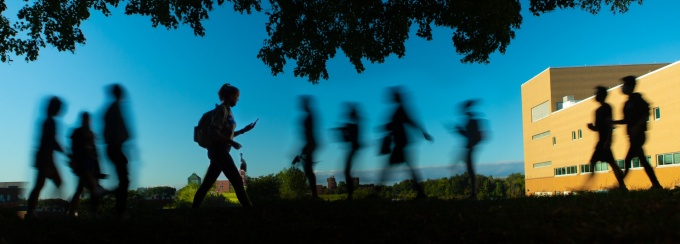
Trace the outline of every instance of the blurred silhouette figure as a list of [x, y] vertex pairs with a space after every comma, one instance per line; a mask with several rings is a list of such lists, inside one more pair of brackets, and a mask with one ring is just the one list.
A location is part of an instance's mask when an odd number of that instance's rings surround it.
[[336, 129], [340, 132], [342, 141], [350, 144], [350, 150], [347, 156], [345, 166], [344, 172], [346, 181], [345, 180], [348, 194], [347, 199], [352, 200], [355, 186], [354, 186], [351, 174], [352, 164], [354, 156], [361, 146], [359, 142], [359, 137], [360, 127], [359, 125], [361, 121], [358, 110], [358, 105], [349, 103], [346, 105], [347, 109], [347, 123]]
[[307, 95], [303, 96], [300, 96], [301, 107], [305, 113], [304, 118], [302, 122], [303, 126], [305, 144], [300, 155], [295, 157], [293, 161], [293, 165], [299, 162], [301, 162], [306, 176], [309, 182], [311, 192], [313, 198], [317, 198], [316, 177], [313, 171], [314, 156], [317, 146], [317, 139], [315, 125], [315, 112], [312, 107], [313, 97]]
[[247, 185], [246, 182], [247, 164], [243, 156], [243, 153], [239, 151], [240, 159], [241, 163], [239, 169], [239, 173], [242, 179], [244, 187], [248, 186]]
[[215, 108], [209, 131], [212, 142], [208, 148], [208, 155], [210, 162], [207, 172], [202, 183], [195, 194], [192, 206], [194, 208], [199, 208], [208, 191], [215, 183], [220, 173], [224, 173], [236, 191], [236, 195], [241, 205], [245, 207], [253, 206], [245, 190], [243, 181], [233, 159], [229, 153], [232, 147], [239, 150], [242, 146], [232, 139], [251, 130], [256, 126], [256, 121], [244, 127], [243, 129], [235, 131], [236, 127], [236, 123], [231, 108], [235, 106], [239, 100], [240, 94], [239, 89], [227, 83], [222, 86], [218, 92], [219, 99], [222, 103]]
[[77, 217], [77, 212], [81, 194], [86, 187], [89, 191], [90, 195], [91, 210], [93, 215], [97, 215], [97, 210], [100, 198], [103, 191], [99, 184], [99, 178], [103, 177], [100, 170], [97, 151], [95, 144], [95, 136], [91, 129], [91, 122], [89, 113], [83, 112], [81, 115], [81, 126], [75, 129], [70, 137], [72, 141], [71, 152], [72, 150], [71, 161], [71, 167], [78, 178], [78, 184], [75, 192], [69, 205], [68, 216]]
[[115, 84], [109, 87], [110, 94], [114, 100], [110, 105], [106, 111], [104, 119], [104, 139], [107, 146], [106, 151], [108, 157], [115, 167], [119, 183], [115, 191], [116, 201], [115, 207], [118, 218], [122, 218], [125, 212], [129, 185], [129, 179], [128, 160], [126, 156], [123, 152], [123, 145], [130, 137], [129, 131], [121, 110], [121, 101], [124, 96], [124, 92], [123, 87], [119, 84]]
[[621, 89], [623, 94], [628, 95], [628, 99], [625, 103], [623, 111], [624, 118], [621, 120], [614, 121], [614, 124], [625, 124], [630, 143], [629, 151], [626, 156], [624, 164], [625, 164], [624, 177], [628, 174], [631, 164], [632, 159], [637, 157], [642, 165], [652, 184], [652, 189], [662, 189], [653, 169], [647, 160], [643, 150], [643, 146], [646, 140], [647, 121], [650, 115], [650, 111], [649, 104], [643, 99], [641, 94], [634, 92], [637, 77], [633, 76], [627, 76], [623, 78], [622, 77], [623, 85]]
[[468, 174], [470, 178], [471, 191], [469, 198], [472, 199], [476, 199], [477, 191], [476, 173], [474, 169], [473, 160], [473, 156], [476, 146], [482, 141], [483, 137], [481, 132], [479, 119], [475, 118], [475, 113], [470, 108], [478, 102], [474, 100], [466, 100], [461, 107], [461, 111], [466, 117], [465, 127], [461, 126], [456, 126], [455, 131], [466, 139], [466, 143], [465, 160]]
[[381, 150], [381, 154], [390, 154], [389, 159], [389, 165], [383, 171], [381, 177], [381, 185], [385, 182], [389, 169], [394, 166], [405, 163], [411, 172], [413, 180], [413, 190], [417, 192], [417, 198], [425, 198], [426, 196], [424, 191], [417, 182], [419, 182], [419, 178], [410, 161], [406, 150], [409, 143], [406, 127], [407, 125], [415, 128], [421, 131], [424, 138], [429, 141], [433, 141], [433, 138], [414, 120], [410, 117], [405, 108], [403, 94], [400, 87], [392, 87], [390, 96], [396, 107], [391, 119], [385, 126], [387, 134], [383, 139]]
[[595, 100], [602, 105], [595, 111], [595, 123], [586, 124], [590, 130], [598, 132], [599, 138], [590, 161], [590, 165], [591, 173], [586, 182], [590, 181], [594, 175], [594, 170], [596, 162], [607, 162], [612, 169], [618, 182], [619, 186], [618, 188], [625, 191], [627, 188], [624, 181], [624, 176], [622, 171], [616, 163], [611, 149], [613, 125], [612, 112], [611, 106], [605, 102], [607, 95], [607, 88], [601, 86], [597, 86]]
[[57, 130], [54, 118], [60, 114], [63, 103], [58, 97], [54, 96], [50, 98], [46, 111], [46, 118], [42, 125], [42, 133], [40, 138], [40, 142], [36, 156], [34, 166], [38, 171], [35, 185], [29, 196], [27, 205], [27, 217], [29, 218], [36, 217], [34, 211], [37, 205], [40, 193], [44, 185], [46, 179], [52, 180], [57, 187], [61, 186], [62, 180], [59, 172], [56, 167], [54, 160], [54, 151], [64, 152], [64, 150], [56, 139], [56, 134]]

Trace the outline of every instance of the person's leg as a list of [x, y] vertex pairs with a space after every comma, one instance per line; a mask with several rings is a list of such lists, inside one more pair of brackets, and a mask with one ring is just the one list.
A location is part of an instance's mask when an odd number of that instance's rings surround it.
[[82, 194], [84, 187], [84, 181], [83, 177], [85, 176], [80, 176], [78, 182], [78, 184], [75, 191], [69, 204], [69, 208], [67, 212], [69, 216], [76, 217], [76, 215], [78, 208], [80, 199], [80, 195]]
[[128, 172], [127, 164], [115, 164], [116, 171], [119, 179], [119, 185], [115, 192], [116, 200], [116, 210], [120, 218], [126, 209], [126, 205], [129, 185]]
[[114, 145], [107, 145], [107, 154], [111, 162], [114, 164], [117, 175], [119, 182], [118, 187], [115, 191], [116, 201], [116, 206], [115, 206], [118, 216], [121, 217], [126, 208], [126, 204], [128, 192], [129, 182], [128, 174], [129, 174], [127, 166], [128, 165], [128, 161], [126, 157], [122, 151], [122, 145], [112, 144]]
[[647, 160], [642, 146], [644, 143], [644, 137], [641, 141], [638, 151], [637, 156], [639, 160], [651, 182], [653, 190], [654, 189], [662, 189], [662, 187], [656, 176], [654, 171], [652, 167]]
[[228, 153], [220, 163], [221, 170], [225, 175], [231, 184], [234, 188], [237, 197], [240, 203], [244, 207], [248, 207], [253, 206], [246, 191], [241, 177], [238, 170], [235, 165], [233, 159]]
[[192, 204], [192, 208], [199, 208], [208, 191], [213, 185], [217, 179], [220, 173], [220, 168], [216, 164], [212, 159], [207, 171], [202, 183], [197, 190]]
[[630, 167], [631, 169], [631, 164], [632, 160], [636, 155], [639, 152], [636, 152], [634, 140], [633, 142], [632, 137], [630, 141], [630, 146], [628, 151], [624, 160], [624, 167], [623, 174], [624, 178], [626, 177], [629, 172]]
[[[318, 196], [316, 186], [316, 177], [313, 171], [312, 162], [310, 161], [306, 161], [303, 166], [304, 166], [304, 171], [307, 178], [309, 182], [310, 188], [312, 193], [312, 197], [316, 198]], [[307, 158], [311, 159], [311, 156]]]
[[416, 198], [426, 198], [426, 195], [423, 188], [419, 185], [420, 179], [419, 181], [420, 178], [414, 167], [413, 167], [410, 159], [406, 153], [406, 148], [404, 147], [399, 151], [401, 151], [401, 155], [396, 155], [396, 159], [402, 159], [397, 161], [400, 161], [405, 162], [411, 173], [413, 181], [412, 182], [412, 189], [417, 193]]
[[477, 192], [476, 172], [475, 171], [473, 165], [473, 160], [472, 158], [473, 154], [473, 150], [474, 149], [470, 148], [467, 150], [466, 159], [466, 164], [468, 173], [470, 178], [471, 192], [470, 198], [476, 198]]
[[354, 187], [353, 180], [351, 174], [352, 162], [355, 152], [356, 154], [356, 149], [352, 149], [349, 154], [347, 158], [345, 167], [344, 172], [346, 180], [346, 184], [348, 196], [347, 199], [352, 201], [353, 197]]
[[315, 149], [315, 145], [311, 144], [307, 144], [303, 150], [304, 159], [305, 159], [303, 163], [304, 172], [309, 182], [310, 188], [312, 195], [313, 198], [316, 198], [318, 195], [316, 187], [316, 177], [313, 171], [314, 158], [313, 156]]
[[34, 187], [29, 195], [27, 206], [27, 214], [28, 216], [32, 215], [37, 205], [38, 200], [40, 192], [44, 185], [46, 177], [45, 178], [44, 173], [43, 171], [39, 169], [38, 172], [36, 179], [36, 182]]

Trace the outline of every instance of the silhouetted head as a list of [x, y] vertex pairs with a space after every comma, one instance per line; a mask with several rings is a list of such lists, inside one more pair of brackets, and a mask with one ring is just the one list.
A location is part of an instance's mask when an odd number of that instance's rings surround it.
[[91, 127], [90, 126], [90, 114], [87, 112], [82, 112], [81, 115], [81, 126], [87, 128]]
[[313, 97], [309, 95], [303, 95], [301, 96], [300, 97], [300, 103], [301, 107], [304, 111], [309, 112], [311, 111], [311, 107], [313, 102]]
[[474, 99], [470, 99], [465, 101], [461, 104], [461, 112], [470, 116], [472, 115], [472, 111], [471, 110], [472, 106], [473, 106], [478, 103], [478, 101]]
[[51, 99], [50, 97], [49, 103], [47, 109], [47, 116], [49, 117], [53, 117], [59, 114], [61, 110], [62, 106], [62, 102], [58, 97], [54, 96]]
[[349, 120], [356, 122], [358, 122], [360, 118], [359, 119], [358, 110], [358, 105], [354, 103], [347, 103], [348, 112], [348, 116]]
[[122, 99], [124, 91], [123, 92], [123, 87], [119, 84], [113, 84], [110, 91], [112, 96], [117, 100], [115, 101], [119, 101]]
[[230, 85], [229, 83], [225, 83], [220, 89], [218, 92], [219, 100], [231, 107], [235, 106], [239, 100], [240, 94], [240, 90], [234, 86]]
[[403, 92], [401, 87], [399, 86], [393, 86], [395, 87], [391, 87], [391, 89], [392, 101], [396, 103], [401, 104], [403, 100]]
[[622, 90], [623, 93], [627, 95], [632, 94], [635, 88], [636, 84], [636, 78], [638, 77], [632, 76], [626, 76], [621, 79], [623, 83]]
[[607, 88], [602, 86], [598, 86], [594, 89], [596, 89], [595, 97], [596, 101], [600, 102], [604, 102], [607, 96]]

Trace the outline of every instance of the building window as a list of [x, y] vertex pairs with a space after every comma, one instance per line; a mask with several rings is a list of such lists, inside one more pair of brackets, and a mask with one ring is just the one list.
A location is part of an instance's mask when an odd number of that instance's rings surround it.
[[604, 162], [598, 162], [595, 164], [594, 171], [595, 172], [605, 172], [609, 170], [608, 167], [609, 167], [608, 163]]
[[556, 138], [554, 137], [552, 137], [552, 144], [555, 145], [556, 145]]
[[572, 175], [577, 173], [577, 167], [575, 166], [566, 166], [568, 167], [555, 168], [555, 176], [566, 175]]
[[657, 155], [657, 165], [660, 166], [665, 165], [680, 164], [680, 152], [678, 152], [674, 153], [662, 154]]
[[531, 109], [532, 113], [532, 122], [534, 122], [546, 117], [550, 114], [550, 107], [548, 101], [546, 101], [536, 106]]
[[549, 162], [545, 162], [537, 163], [533, 164], [533, 168], [539, 168], [551, 166], [551, 161], [547, 161]]
[[572, 131], [572, 141], [576, 140], [576, 132], [574, 131]]
[[[636, 157], [631, 160], [631, 167], [629, 168], [639, 168], [643, 167], [641, 164], [639, 159], [637, 158], [639, 157]], [[622, 169], [626, 168], [625, 167], [624, 162], [625, 164], [624, 160], [617, 160], [616, 162], [618, 166]], [[653, 164], [651, 160], [651, 156], [646, 156], [647, 161], [652, 167], [653, 165]]]
[[592, 169], [589, 164], [583, 164], [585, 165], [580, 165], [581, 171], [581, 173], [591, 173], [593, 172]]
[[661, 119], [660, 118], [660, 109], [659, 107], [655, 107], [654, 109], [653, 107], [653, 115], [655, 120]]
[[580, 128], [578, 131], [578, 139], [581, 139], [582, 137], [582, 131]]
[[540, 139], [546, 137], [550, 135], [550, 131], [544, 131], [546, 132], [539, 133], [535, 135], [532, 136], [532, 140], [535, 140]]

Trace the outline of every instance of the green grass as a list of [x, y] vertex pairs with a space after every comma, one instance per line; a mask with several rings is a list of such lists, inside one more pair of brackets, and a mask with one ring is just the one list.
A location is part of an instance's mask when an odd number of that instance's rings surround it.
[[610, 243], [633, 242], [654, 243], [658, 242], [673, 243], [680, 239], [680, 192], [667, 191], [644, 191], [599, 193], [590, 193], [568, 196], [476, 201], [465, 200], [449, 201], [432, 199], [394, 202], [378, 199], [349, 201], [298, 200], [254, 203], [256, 207], [248, 208], [237, 207], [159, 210], [131, 210], [130, 219], [117, 221], [108, 215], [101, 219], [84, 218], [75, 220], [62, 217], [43, 218], [30, 221], [19, 220], [7, 209], [0, 211], [0, 243], [50, 243], [67, 241], [71, 243], [209, 243], [225, 242], [278, 243], [293, 241], [300, 243], [409, 243], [487, 243], [510, 242], [533, 243]]
[[344, 200], [347, 198], [347, 194], [325, 194], [323, 195], [319, 195], [319, 199], [320, 198], [326, 201], [333, 201]]
[[226, 197], [230, 202], [235, 203], [239, 203], [237, 196], [236, 198], [236, 193], [232, 192], [227, 192], [229, 193], [223, 193], [222, 195]]

